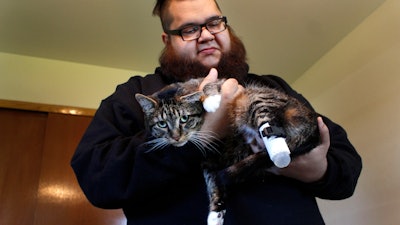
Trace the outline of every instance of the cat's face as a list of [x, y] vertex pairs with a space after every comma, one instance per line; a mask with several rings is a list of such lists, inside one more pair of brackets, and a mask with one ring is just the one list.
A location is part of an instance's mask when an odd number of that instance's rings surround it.
[[195, 138], [196, 134], [200, 129], [203, 122], [203, 109], [200, 100], [200, 93], [196, 93], [187, 96], [164, 99], [158, 99], [153, 96], [151, 97], [138, 94], [135, 96], [142, 107], [145, 117], [146, 124], [152, 135], [155, 139], [151, 142], [154, 148], [161, 148], [168, 145], [172, 145], [178, 147], [185, 145], [190, 140]]

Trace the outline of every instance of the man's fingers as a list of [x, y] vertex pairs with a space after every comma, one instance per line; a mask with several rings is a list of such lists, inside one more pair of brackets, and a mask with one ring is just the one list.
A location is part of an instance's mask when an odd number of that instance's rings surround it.
[[218, 77], [218, 71], [214, 68], [212, 68], [209, 73], [204, 79], [200, 85], [199, 88], [200, 91], [202, 91], [205, 85], [209, 83], [217, 81]]
[[238, 81], [235, 79], [228, 79], [222, 84], [221, 89], [221, 95], [226, 96], [231, 96], [235, 94], [238, 90], [239, 86], [238, 85]]
[[326, 126], [321, 117], [318, 117], [318, 125], [321, 141], [321, 145], [326, 145], [328, 148], [330, 144], [330, 136], [328, 127]]

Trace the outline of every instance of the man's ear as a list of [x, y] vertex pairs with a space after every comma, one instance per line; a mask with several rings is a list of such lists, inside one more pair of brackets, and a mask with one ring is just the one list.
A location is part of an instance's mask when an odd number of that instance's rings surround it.
[[164, 31], [162, 34], [162, 40], [164, 44], [167, 44], [169, 42], [169, 38], [168, 33], [167, 35]]

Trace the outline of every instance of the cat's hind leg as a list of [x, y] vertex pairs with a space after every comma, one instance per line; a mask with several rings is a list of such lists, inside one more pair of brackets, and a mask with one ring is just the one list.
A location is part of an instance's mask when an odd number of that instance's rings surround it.
[[225, 210], [223, 210], [218, 212], [214, 211], [210, 211], [207, 220], [207, 224], [210, 225], [223, 225], [224, 219]]
[[245, 143], [249, 145], [253, 153], [257, 153], [260, 152], [265, 151], [265, 146], [262, 139], [260, 137], [259, 133], [251, 127], [247, 125], [243, 125], [238, 128], [238, 132], [242, 135], [245, 142]]
[[206, 169], [204, 171], [204, 177], [206, 182], [209, 199], [210, 203], [209, 208], [209, 214], [207, 220], [207, 224], [210, 225], [222, 225], [224, 220], [224, 216], [226, 211], [224, 208], [223, 199], [224, 194], [221, 187], [218, 186], [217, 183], [216, 179], [217, 177], [215, 172], [212, 172]]

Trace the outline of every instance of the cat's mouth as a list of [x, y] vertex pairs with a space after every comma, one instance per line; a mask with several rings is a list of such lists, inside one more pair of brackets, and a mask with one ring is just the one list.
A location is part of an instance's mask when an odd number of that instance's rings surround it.
[[174, 140], [170, 143], [174, 146], [177, 147], [181, 147], [187, 143], [189, 141], [187, 140], [177, 140], [179, 141]]

